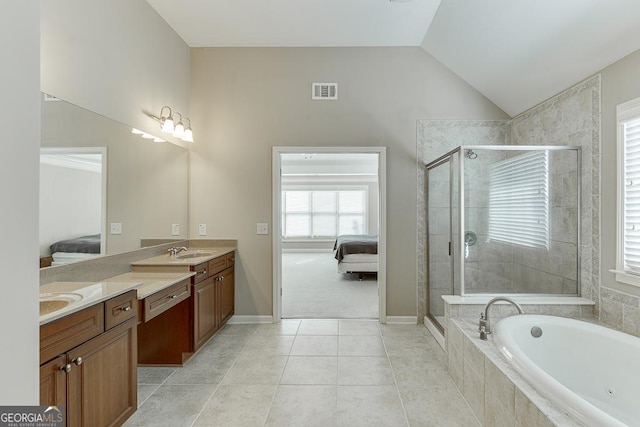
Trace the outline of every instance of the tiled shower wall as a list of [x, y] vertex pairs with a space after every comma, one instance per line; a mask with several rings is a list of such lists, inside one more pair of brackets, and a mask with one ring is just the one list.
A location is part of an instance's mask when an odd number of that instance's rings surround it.
[[[582, 196], [580, 264], [582, 290], [581, 295], [596, 301], [596, 315], [598, 308], [599, 261], [599, 243], [600, 99], [600, 77], [596, 76], [575, 86], [509, 121], [418, 121], [417, 155], [418, 161], [418, 206], [417, 281], [418, 318], [422, 319], [425, 313], [427, 285], [425, 251], [426, 223], [424, 165], [460, 145], [569, 145], [582, 147]], [[481, 159], [468, 160], [465, 166], [469, 190], [475, 191], [478, 200], [466, 196], [468, 229], [475, 226], [479, 231], [477, 246], [472, 248], [465, 271], [467, 289], [481, 291], [515, 292], [514, 283], [518, 286], [517, 291], [526, 293], [530, 285], [537, 285], [537, 293], [559, 288], [565, 293], [575, 288], [575, 274], [568, 267], [575, 258], [576, 246], [568, 230], [574, 230], [578, 212], [571, 212], [575, 191], [576, 171], [567, 155], [559, 157], [554, 153], [551, 162], [552, 247], [560, 256], [538, 253], [534, 250], [513, 249], [499, 244], [486, 242], [486, 236], [479, 235], [486, 226], [486, 215], [483, 216], [482, 191], [486, 186], [481, 177], [475, 177], [471, 163]], [[496, 290], [486, 287], [491, 283], [499, 284], [502, 289]], [[478, 162], [478, 173], [486, 169]]]

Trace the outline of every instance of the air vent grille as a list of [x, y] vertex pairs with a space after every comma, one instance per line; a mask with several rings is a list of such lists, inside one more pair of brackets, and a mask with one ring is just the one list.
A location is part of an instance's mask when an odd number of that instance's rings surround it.
[[338, 83], [312, 83], [312, 100], [338, 100]]

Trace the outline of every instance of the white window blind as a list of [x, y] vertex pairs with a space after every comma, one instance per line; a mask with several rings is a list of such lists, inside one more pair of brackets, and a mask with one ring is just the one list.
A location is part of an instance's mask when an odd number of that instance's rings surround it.
[[282, 198], [283, 202], [282, 211], [283, 216], [282, 227], [283, 238], [334, 238], [338, 235], [347, 234], [365, 234], [366, 230], [367, 202], [367, 190], [284, 190]]
[[526, 246], [549, 249], [549, 168], [548, 153], [545, 149], [516, 156], [493, 164], [489, 170], [489, 240], [493, 240]]
[[624, 269], [636, 273], [640, 273], [640, 118], [621, 123], [623, 127], [624, 149]]

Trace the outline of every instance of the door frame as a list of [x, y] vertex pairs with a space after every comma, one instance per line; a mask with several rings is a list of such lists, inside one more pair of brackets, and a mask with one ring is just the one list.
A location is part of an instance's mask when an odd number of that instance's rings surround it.
[[282, 193], [281, 170], [281, 154], [303, 154], [308, 153], [341, 154], [353, 153], [378, 154], [379, 219], [378, 242], [378, 319], [380, 323], [386, 323], [387, 318], [386, 311], [386, 245], [387, 241], [386, 228], [386, 147], [290, 147], [274, 146], [272, 153], [272, 208], [273, 228], [272, 232], [273, 298], [272, 314], [274, 323], [280, 322], [282, 318], [282, 250], [281, 237], [282, 231], [281, 210], [282, 202], [281, 197]]

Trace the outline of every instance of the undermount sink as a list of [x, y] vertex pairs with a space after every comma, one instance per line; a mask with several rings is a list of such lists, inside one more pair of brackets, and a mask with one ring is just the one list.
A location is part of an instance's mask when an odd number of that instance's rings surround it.
[[62, 309], [73, 303], [82, 300], [82, 295], [75, 293], [56, 293], [46, 293], [40, 294], [39, 303], [40, 301], [39, 312], [40, 316], [46, 315]]
[[213, 255], [212, 253], [208, 252], [189, 252], [191, 253], [186, 253], [179, 255], [176, 256], [177, 259], [187, 259], [205, 257]]

